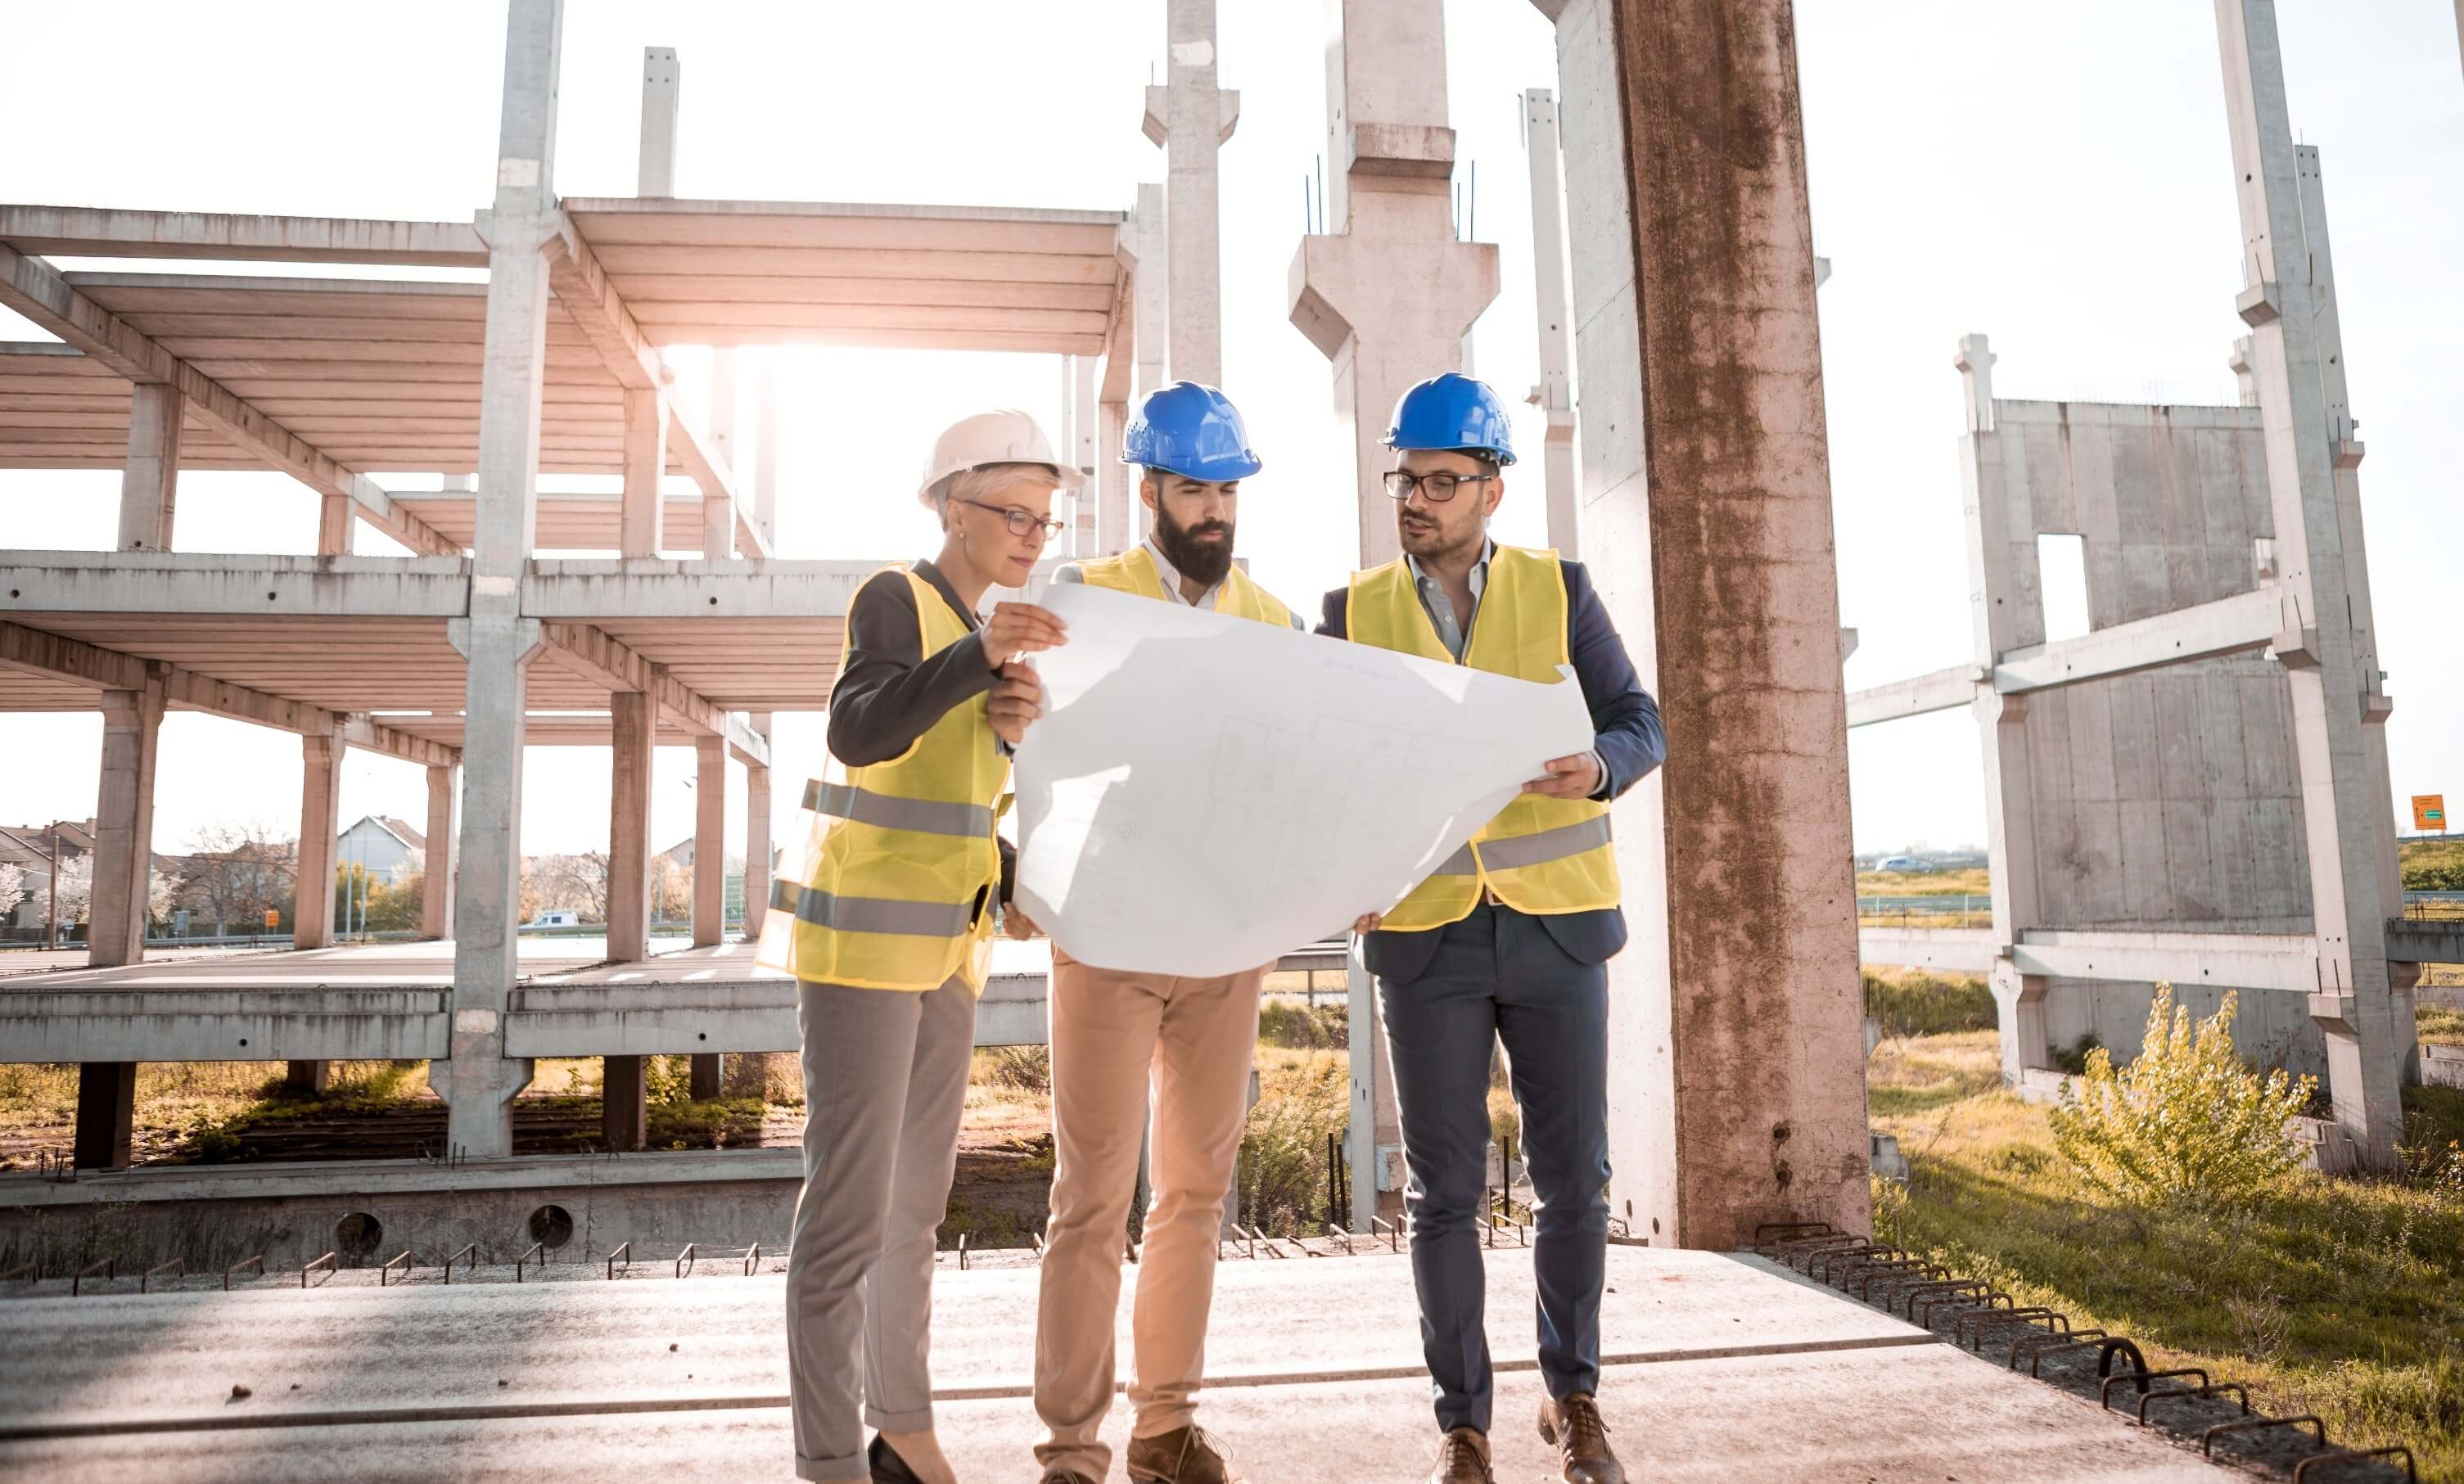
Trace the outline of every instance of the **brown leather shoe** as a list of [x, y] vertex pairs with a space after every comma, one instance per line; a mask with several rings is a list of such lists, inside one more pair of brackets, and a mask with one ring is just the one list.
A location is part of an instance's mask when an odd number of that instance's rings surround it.
[[1139, 1484], [1245, 1484], [1245, 1480], [1219, 1440], [1193, 1425], [1174, 1431], [1148, 1437], [1132, 1437], [1124, 1459], [1129, 1477]]
[[1055, 1470], [1045, 1473], [1039, 1484], [1097, 1484], [1097, 1482], [1081, 1473], [1065, 1471]]
[[1577, 1393], [1562, 1401], [1543, 1400], [1538, 1424], [1541, 1439], [1556, 1449], [1563, 1478], [1570, 1484], [1626, 1484], [1626, 1474], [1608, 1443], [1606, 1428], [1593, 1396]]
[[1459, 1427], [1444, 1435], [1438, 1457], [1428, 1476], [1427, 1484], [1493, 1484], [1488, 1442], [1485, 1434], [1470, 1427]]

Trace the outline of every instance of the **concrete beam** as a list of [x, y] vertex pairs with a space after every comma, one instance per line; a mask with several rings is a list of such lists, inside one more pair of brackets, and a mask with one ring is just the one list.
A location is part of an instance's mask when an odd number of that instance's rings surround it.
[[39, 255], [392, 264], [450, 267], [485, 267], [487, 247], [470, 223], [226, 214], [0, 204], [0, 240], [25, 253]]
[[[154, 665], [161, 675], [166, 703], [173, 708], [206, 712], [302, 734], [340, 734], [348, 745], [429, 766], [450, 765], [458, 759], [457, 750], [386, 727], [363, 715], [346, 715], [262, 692], [167, 665]], [[151, 661], [0, 620], [0, 666], [74, 682], [104, 690], [131, 690], [143, 687]]]
[[2386, 923], [2387, 955], [2390, 962], [2409, 964], [2464, 964], [2464, 921], [2391, 918]]
[[1967, 707], [1973, 701], [1980, 679], [1979, 666], [1959, 666], [1850, 693], [1845, 702], [1848, 726], [1855, 728]]
[[449, 991], [427, 988], [319, 986], [295, 990], [257, 989], [227, 991], [197, 987], [130, 991], [70, 990], [14, 993], [0, 997], [0, 1062], [373, 1059], [437, 1058], [448, 1054]]
[[95, 302], [43, 261], [0, 245], [0, 305], [15, 311], [132, 382], [169, 385], [198, 416], [223, 435], [330, 499], [346, 503], [362, 518], [418, 554], [459, 555], [458, 547], [394, 504], [373, 481], [342, 465]]
[[451, 619], [464, 615], [471, 600], [470, 569], [460, 557], [394, 558], [210, 554], [0, 551], [0, 614], [60, 612], [289, 615]]
[[1996, 957], [1994, 936], [1989, 928], [1859, 928], [1859, 956], [1861, 965], [1930, 969], [1940, 972], [1989, 973]]
[[[796, 984], [783, 976], [759, 979], [700, 981], [688, 985], [604, 984], [527, 987], [514, 991], [508, 1034], [508, 1054], [529, 1058], [701, 1054], [715, 1048], [728, 1052], [787, 1052], [800, 1050]], [[978, 1005], [976, 1046], [1043, 1045], [1048, 1038], [1046, 982], [1042, 974], [993, 975]]]
[[2100, 629], [2077, 638], [2002, 652], [1993, 667], [1993, 689], [2004, 694], [2019, 694], [2193, 660], [2266, 648], [2287, 626], [2287, 595], [2272, 583], [2225, 599]]
[[547, 622], [586, 623], [605, 620], [733, 617], [845, 618], [856, 589], [880, 568], [873, 562], [771, 560], [760, 563], [665, 560], [549, 559], [532, 562], [521, 590], [524, 614]]
[[611, 693], [649, 692], [661, 710], [706, 733], [722, 738], [746, 765], [769, 765], [768, 744], [735, 713], [723, 710], [626, 645], [590, 625], [553, 622], [542, 624], [542, 640], [550, 655], [568, 668], [610, 688]]
[[2050, 929], [2028, 931], [2009, 955], [2025, 974], [2041, 976], [2128, 982], [2163, 982], [2316, 993], [2322, 986], [2318, 940], [2305, 935]]

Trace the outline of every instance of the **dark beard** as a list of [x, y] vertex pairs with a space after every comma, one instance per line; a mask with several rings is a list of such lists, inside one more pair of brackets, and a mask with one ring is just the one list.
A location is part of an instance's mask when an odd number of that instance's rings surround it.
[[[1157, 546], [1178, 573], [1209, 589], [1222, 581], [1232, 562], [1234, 524], [1222, 521], [1202, 522], [1197, 528], [1183, 528], [1176, 524], [1168, 513], [1157, 504], [1154, 533]], [[1221, 530], [1224, 538], [1219, 543], [1202, 543], [1194, 538], [1199, 535]]]

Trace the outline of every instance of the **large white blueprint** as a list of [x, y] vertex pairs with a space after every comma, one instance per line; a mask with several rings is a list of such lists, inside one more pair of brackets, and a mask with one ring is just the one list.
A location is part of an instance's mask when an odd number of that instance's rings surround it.
[[1386, 910], [1462, 845], [1553, 757], [1588, 751], [1594, 738], [1588, 710], [1573, 680], [1544, 686], [1112, 591], [1060, 583], [1041, 600], [1069, 625], [1067, 644], [1034, 657], [1048, 696], [1016, 758], [1020, 840], [1016, 897], [1068, 955], [1099, 968], [1209, 977], [1258, 967], [1304, 944], [1342, 932], [1362, 913]]

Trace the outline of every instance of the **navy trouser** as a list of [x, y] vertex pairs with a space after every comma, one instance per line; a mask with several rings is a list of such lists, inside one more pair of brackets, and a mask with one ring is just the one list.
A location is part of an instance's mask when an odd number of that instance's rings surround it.
[[1606, 968], [1569, 956], [1534, 917], [1484, 905], [1446, 928], [1424, 975], [1406, 984], [1378, 980], [1407, 1164], [1410, 1251], [1439, 1427], [1489, 1429], [1493, 1396], [1491, 1364], [1484, 1327], [1485, 1277], [1481, 1231], [1491, 1133], [1486, 1102], [1493, 1044], [1502, 1039], [1521, 1117], [1521, 1147], [1534, 1189], [1539, 1367], [1552, 1398], [1596, 1391], [1608, 1208], [1605, 1073]]

